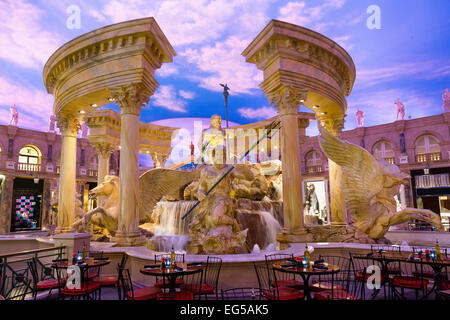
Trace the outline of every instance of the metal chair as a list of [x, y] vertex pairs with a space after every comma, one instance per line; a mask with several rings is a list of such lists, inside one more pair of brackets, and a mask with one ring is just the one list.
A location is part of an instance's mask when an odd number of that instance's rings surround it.
[[[200, 268], [192, 273], [184, 275], [184, 284], [180, 286], [180, 291], [175, 291], [173, 292], [169, 291], [169, 288], [163, 288], [161, 293], [159, 293], [157, 299], [160, 300], [195, 300], [195, 293], [201, 291], [203, 284], [204, 269]], [[166, 277], [167, 276], [163, 275], [163, 281], [169, 283], [168, 278], [166, 281]], [[199, 283], [200, 284], [200, 290], [199, 287]]]
[[33, 258], [27, 261], [29, 271], [32, 277], [33, 299], [36, 301], [37, 293], [43, 291], [48, 291], [47, 299], [49, 297], [54, 289], [59, 289], [65, 285], [65, 281], [59, 282], [57, 278], [54, 276], [52, 268], [45, 268], [42, 276], [39, 276], [38, 267], [37, 269], [38, 262], [37, 258], [33, 256]]
[[378, 267], [380, 271], [380, 287], [374, 286], [374, 288], [368, 290], [372, 290], [371, 298], [373, 299], [377, 296], [383, 286], [384, 297], [387, 298], [387, 294], [386, 287], [389, 281], [387, 275], [383, 272], [384, 268], [382, 263], [376, 259], [372, 259], [368, 257], [359, 257], [358, 254], [353, 253], [349, 253], [350, 256], [351, 268], [353, 272], [353, 277], [356, 287], [355, 292], [360, 292], [360, 298], [365, 300], [366, 285], [369, 279], [375, 273], [371, 272], [368, 272], [368, 268], [372, 266]]
[[351, 267], [351, 263], [349, 258], [338, 256], [319, 256], [319, 260], [323, 260], [327, 263], [339, 266], [340, 270], [338, 274], [322, 275], [318, 276], [318, 281], [312, 285], [313, 291], [316, 291], [314, 298], [318, 300], [359, 300], [358, 291], [359, 286], [355, 286], [352, 280]]
[[402, 260], [398, 263], [400, 263], [400, 268], [401, 274], [393, 277], [394, 278], [390, 281], [390, 285], [394, 298], [409, 299], [405, 295], [405, 290], [415, 290], [415, 299], [418, 300], [420, 292], [422, 295], [422, 299], [426, 298], [428, 292], [427, 287], [430, 282], [425, 275], [424, 268], [426, 265], [420, 261], [413, 260], [409, 261]]
[[204, 295], [206, 300], [209, 294], [216, 294], [216, 299], [218, 299], [218, 282], [220, 274], [222, 263], [222, 259], [218, 257], [212, 257], [208, 256], [203, 279], [203, 284], [197, 288], [192, 288], [194, 295], [200, 297]]
[[223, 290], [222, 288], [221, 293], [221, 299], [224, 300], [261, 300], [262, 298], [266, 299], [265, 297], [260, 294], [260, 290], [259, 288], [247, 287], [242, 287], [240, 288], [234, 288]]
[[[100, 284], [89, 277], [89, 267], [85, 268], [80, 268], [80, 278], [79, 288], [75, 287], [75, 283], [73, 288], [68, 287], [69, 281], [69, 277], [67, 273], [67, 269], [59, 268], [56, 270], [58, 281], [59, 295], [63, 300], [67, 297], [73, 300], [77, 297], [79, 301], [82, 298], [86, 300], [100, 299], [101, 293], [101, 289]], [[75, 264], [73, 267], [77, 267]]]
[[[269, 300], [291, 300], [304, 299], [304, 295], [302, 291], [291, 287], [280, 287], [277, 280], [277, 276], [273, 268], [268, 269], [267, 265], [258, 265], [254, 264], [254, 267], [258, 282], [260, 292], [260, 296]], [[273, 276], [268, 276], [273, 273]]]
[[153, 286], [150, 286], [138, 289], [134, 289], [132, 281], [130, 274], [129, 269], [124, 268], [119, 270], [119, 284], [118, 288], [119, 292], [119, 300], [149, 300], [156, 299], [158, 295], [162, 290]]
[[[283, 273], [279, 273], [278, 276], [279, 276], [278, 281], [278, 285], [282, 287], [291, 287], [297, 289], [303, 289], [303, 281], [298, 277], [294, 274]], [[294, 254], [270, 254], [265, 256], [266, 265], [268, 270], [272, 270], [273, 264], [285, 264], [288, 259], [294, 259]], [[274, 279], [273, 278], [270, 285], [275, 286]], [[272, 273], [269, 271], [269, 278], [272, 278]]]
[[[99, 283], [101, 287], [118, 287], [119, 283], [119, 270], [124, 269], [128, 258], [128, 254], [124, 253], [123, 252], [120, 263], [117, 266], [117, 275], [101, 275], [101, 274], [97, 277], [93, 280]], [[119, 295], [119, 301], [120, 299], [120, 290], [118, 291]]]

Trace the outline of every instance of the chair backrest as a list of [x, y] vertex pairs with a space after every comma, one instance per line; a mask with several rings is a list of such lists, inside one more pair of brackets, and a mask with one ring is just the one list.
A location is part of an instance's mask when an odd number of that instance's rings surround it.
[[27, 276], [17, 275], [12, 275], [11, 277], [7, 277], [5, 281], [11, 281], [12, 285], [11, 286], [12, 289], [9, 292], [8, 296], [5, 297], [5, 300], [24, 300], [27, 295], [28, 294], [32, 292], [31, 286], [30, 285], [32, 280], [26, 277]]
[[39, 282], [39, 278], [37, 268], [36, 262], [34, 256], [33, 258], [27, 261], [29, 272], [30, 273], [32, 278], [33, 290], [36, 290], [37, 284]]
[[324, 260], [326, 263], [336, 265], [338, 266], [340, 270], [337, 274], [320, 276], [318, 277], [320, 281], [331, 279], [340, 285], [349, 288], [350, 277], [352, 273], [351, 263], [350, 259], [345, 257], [339, 256], [323, 255], [319, 255], [319, 260]]
[[359, 275], [365, 275], [366, 273], [366, 269], [370, 266], [375, 265], [373, 266], [378, 266], [382, 271], [382, 266], [380, 262], [375, 259], [373, 259], [369, 257], [361, 257], [359, 253], [351, 253], [350, 251], [349, 256], [350, 256], [351, 268], [353, 272], [354, 277], [356, 278], [358, 273], [362, 273]]
[[[170, 252], [169, 254], [162, 254], [154, 255], [154, 259], [155, 263], [162, 260], [161, 259], [163, 256], [166, 259], [171, 257], [171, 256]], [[175, 262], [185, 262], [185, 254], [181, 254], [177, 253], [175, 255]], [[172, 261], [171, 263], [173, 263]]]
[[259, 291], [260, 289], [259, 288], [249, 287], [243, 287], [239, 288], [233, 288], [225, 290], [221, 289], [221, 299], [224, 300], [261, 300], [261, 296]]
[[271, 298], [276, 299], [278, 296], [278, 292], [272, 288], [272, 277], [270, 276], [272, 268], [268, 268], [266, 264], [254, 264], [255, 273], [257, 278], [260, 294], [260, 296], [263, 291], [267, 292], [265, 293], [269, 292], [274, 296]]
[[120, 264], [118, 264], [118, 268], [120, 269], [124, 269], [127, 261], [128, 259], [128, 255], [125, 253], [123, 253], [121, 259]]
[[371, 251], [374, 252], [378, 252], [382, 251], [387, 252], [392, 252], [401, 253], [401, 246], [395, 245], [371, 245]]
[[272, 264], [277, 263], [285, 263], [286, 261], [286, 259], [293, 259], [293, 254], [268, 254], [270, 255], [265, 255], [266, 265], [270, 268]]
[[213, 287], [217, 288], [219, 278], [222, 264], [222, 259], [218, 257], [214, 257], [208, 256], [204, 276], [204, 283], [206, 283], [213, 286]]
[[122, 300], [126, 300], [128, 297], [127, 293], [128, 294], [130, 291], [132, 300], [134, 300], [134, 291], [129, 269], [125, 268], [123, 269], [119, 269], [119, 272], [118, 277], [119, 275], [118, 283], [119, 287], [118, 289], [119, 295], [119, 299]]

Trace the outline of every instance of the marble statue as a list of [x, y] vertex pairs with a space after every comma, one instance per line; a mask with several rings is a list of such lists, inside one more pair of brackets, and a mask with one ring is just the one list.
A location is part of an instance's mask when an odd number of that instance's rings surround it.
[[414, 220], [419, 220], [433, 225], [440, 230], [444, 230], [439, 215], [429, 210], [410, 208], [406, 208], [398, 212], [394, 197], [399, 191], [401, 184], [407, 184], [408, 175], [401, 172], [397, 166], [383, 161], [377, 161], [374, 156], [364, 149], [356, 145], [341, 140], [330, 133], [319, 124], [320, 135], [319, 140], [320, 145], [327, 157], [342, 167], [343, 175], [342, 192], [347, 203], [348, 221], [350, 228], [354, 231], [353, 241], [362, 242], [368, 242], [385, 241], [384, 236], [391, 226]]
[[9, 125], [17, 126], [18, 124], [19, 113], [17, 107], [14, 105], [10, 107], [11, 117]]
[[448, 87], [443, 94], [442, 96], [443, 100], [443, 111], [446, 112], [450, 111], [450, 93]]
[[55, 129], [56, 117], [53, 113], [50, 117], [49, 130], [49, 132], [55, 132]]
[[85, 121], [84, 120], [81, 126], [81, 137], [84, 139], [86, 139], [88, 134], [88, 127]]
[[89, 192], [89, 198], [93, 199], [103, 195], [104, 201], [101, 206], [94, 209], [85, 214], [72, 224], [71, 229], [73, 231], [82, 229], [86, 229], [88, 225], [91, 225], [100, 232], [102, 236], [114, 236], [117, 230], [119, 210], [120, 210], [119, 201], [119, 178], [116, 176], [105, 176], [105, 177], [103, 182]]
[[364, 125], [364, 112], [358, 108], [355, 115], [357, 120], [358, 127], [363, 127]]
[[400, 101], [399, 97], [394, 103], [396, 105], [397, 109], [397, 120], [404, 120], [405, 113], [405, 109], [404, 104]]
[[221, 126], [222, 120], [221, 116], [217, 115], [212, 115], [210, 122], [210, 127], [202, 132], [202, 138], [199, 142], [199, 147], [202, 152], [202, 161], [204, 161], [204, 155], [208, 156], [208, 163], [213, 164], [216, 160], [214, 158], [217, 153], [219, 159], [216, 161], [223, 161], [218, 153], [220, 152], [225, 153], [224, 142], [224, 137], [225, 133]]

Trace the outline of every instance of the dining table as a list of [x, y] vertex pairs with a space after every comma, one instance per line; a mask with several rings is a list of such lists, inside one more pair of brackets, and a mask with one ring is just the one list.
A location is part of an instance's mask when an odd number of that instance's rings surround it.
[[163, 268], [161, 264], [145, 265], [139, 270], [142, 274], [156, 277], [168, 278], [168, 284], [169, 292], [176, 292], [176, 278], [196, 273], [202, 271], [205, 267], [204, 263], [198, 262], [192, 262], [190, 263], [184, 262], [182, 263], [178, 263], [169, 267], [165, 267]]
[[78, 262], [74, 264], [70, 263], [69, 265], [68, 260], [64, 260], [56, 261], [52, 262], [51, 267], [55, 269], [66, 269], [71, 266], [76, 266], [80, 268], [81, 280], [81, 281], [85, 280], [87, 274], [89, 278], [89, 269], [98, 268], [102, 267], [106, 265], [110, 264], [110, 260], [106, 258], [88, 258], [83, 262]]
[[340, 267], [336, 265], [327, 263], [314, 265], [315, 264], [310, 264], [307, 266], [300, 264], [278, 264], [273, 264], [273, 268], [278, 271], [281, 272], [293, 274], [298, 274], [303, 280], [303, 287], [305, 299], [310, 300], [312, 299], [311, 295], [310, 284], [310, 280], [312, 276], [321, 276], [325, 275], [336, 274], [340, 271]]

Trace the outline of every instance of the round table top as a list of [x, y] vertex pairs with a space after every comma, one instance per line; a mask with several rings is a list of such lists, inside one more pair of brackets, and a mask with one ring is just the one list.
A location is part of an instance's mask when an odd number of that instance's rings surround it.
[[[81, 264], [76, 264], [73, 266], [79, 266], [77, 267], [84, 268], [99, 267], [104, 266], [110, 263], [112, 261], [101, 259], [103, 260], [87, 259], [86, 258], [86, 262]], [[69, 261], [60, 261], [58, 262], [53, 262], [51, 266], [53, 268], [62, 268], [64, 269], [72, 265], [67, 262]]]
[[353, 256], [359, 259], [374, 260], [402, 261], [407, 262], [411, 262], [423, 264], [437, 264], [445, 266], [450, 266], [450, 258], [443, 256], [439, 259], [426, 258], [425, 254], [419, 255], [416, 253], [411, 256], [411, 254], [407, 255], [406, 253], [402, 254], [397, 252], [387, 252], [369, 252], [358, 254]]
[[293, 264], [291, 265], [285, 265], [275, 264], [273, 265], [274, 269], [278, 270], [282, 272], [292, 273], [299, 274], [322, 275], [337, 273], [341, 270], [340, 269], [339, 266], [331, 264], [323, 265], [321, 265], [321, 267], [325, 267], [328, 269], [318, 269], [311, 267], [313, 266], [305, 267], [302, 266], [298, 267], [299, 266]]
[[203, 264], [187, 266], [189, 265], [186, 263], [177, 263], [177, 267], [182, 268], [180, 269], [176, 268], [172, 266], [170, 268], [166, 268], [162, 269], [160, 264], [156, 264], [147, 266], [143, 266], [140, 270], [141, 273], [148, 275], [156, 276], [160, 276], [164, 275], [169, 276], [175, 275], [178, 276], [194, 273], [204, 268], [206, 266]]

